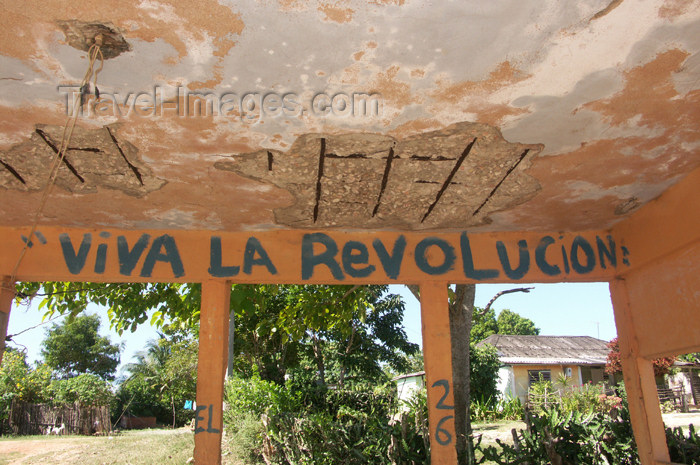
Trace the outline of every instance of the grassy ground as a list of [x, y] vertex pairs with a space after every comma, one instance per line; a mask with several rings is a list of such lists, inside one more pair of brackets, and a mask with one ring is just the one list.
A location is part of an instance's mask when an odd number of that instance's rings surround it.
[[0, 440], [0, 465], [61, 464], [76, 464], [93, 465], [122, 464], [141, 465], [161, 464], [184, 465], [192, 455], [194, 443], [193, 434], [188, 427], [174, 430], [146, 430], [125, 432], [111, 437], [92, 437], [70, 436], [53, 437], [41, 436], [13, 438]]

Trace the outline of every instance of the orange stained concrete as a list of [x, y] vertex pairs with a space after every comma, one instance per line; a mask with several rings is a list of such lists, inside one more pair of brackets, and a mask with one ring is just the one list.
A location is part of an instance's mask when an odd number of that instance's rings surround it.
[[[26, 2], [13, 0], [4, 3], [3, 8], [6, 26], [0, 34], [0, 53], [22, 59], [31, 58], [38, 58], [43, 44], [51, 40], [51, 24], [58, 11], [61, 18], [91, 21], [107, 18], [117, 27], [128, 30], [136, 37], [149, 42], [164, 40], [175, 49], [180, 59], [189, 54], [188, 45], [196, 41], [205, 41], [213, 37], [213, 55], [220, 58], [224, 57], [235, 44], [235, 37], [241, 34], [245, 26], [238, 14], [215, 1], [186, 1], [163, 4], [113, 0], [96, 3], [92, 2], [78, 1], [67, 3], [59, 1], [46, 1], [32, 4], [28, 9]], [[196, 27], [186, 28], [182, 18], [187, 18], [188, 23]]]

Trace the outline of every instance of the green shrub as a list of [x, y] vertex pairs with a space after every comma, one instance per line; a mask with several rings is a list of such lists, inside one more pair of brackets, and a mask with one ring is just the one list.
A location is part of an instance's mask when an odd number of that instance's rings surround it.
[[264, 465], [263, 452], [263, 447], [264, 427], [259, 416], [249, 413], [245, 413], [237, 417], [235, 428], [231, 428], [229, 424], [224, 424], [228, 427], [226, 439], [227, 448], [235, 458], [249, 465]]
[[601, 412], [605, 413], [619, 408], [621, 404], [621, 398], [616, 395], [607, 395], [605, 385], [588, 383], [581, 386], [560, 385], [560, 387], [555, 386], [552, 382], [541, 380], [530, 387], [528, 394], [529, 405], [535, 413], [541, 413], [555, 406], [560, 412], [567, 414], [572, 412], [587, 413]]
[[[498, 464], [533, 463], [563, 463], [590, 464], [606, 462], [617, 465], [637, 465], [639, 461], [632, 431], [626, 397], [623, 390], [620, 397], [593, 395], [591, 390], [579, 390], [564, 393], [561, 403], [550, 403], [546, 406], [540, 405], [537, 413], [526, 412], [527, 429], [518, 432], [516, 444], [510, 445], [497, 440], [499, 447], [490, 446], [483, 449], [484, 458]], [[585, 406], [581, 411], [571, 410], [574, 405]]]
[[293, 393], [285, 387], [256, 377], [246, 379], [231, 377], [226, 381], [224, 397], [227, 407], [224, 413], [224, 423], [230, 429], [234, 430], [240, 422], [248, 415], [253, 415], [260, 419], [263, 414], [276, 415], [282, 412], [291, 412], [301, 410], [301, 394]]
[[50, 388], [53, 403], [60, 404], [72, 404], [77, 402], [84, 406], [98, 406], [108, 405], [112, 402], [114, 395], [110, 389], [109, 384], [103, 379], [97, 375], [91, 374], [82, 374], [76, 377], [65, 379], [55, 380], [51, 383]]
[[407, 401], [403, 401], [404, 408], [398, 415], [398, 419], [392, 423], [393, 430], [389, 454], [394, 463], [410, 465], [430, 464], [430, 454], [428, 420], [427, 390], [423, 389], [415, 392]]
[[230, 439], [229, 448], [237, 458], [247, 464], [257, 464], [264, 460], [269, 463], [303, 465], [348, 464], [391, 464], [390, 454], [400, 464], [427, 464], [427, 404], [425, 394], [412, 401], [415, 407], [391, 420], [398, 407], [393, 386], [357, 385], [350, 389], [331, 390], [312, 384], [304, 386], [291, 382], [283, 386], [257, 378], [245, 379], [234, 378], [227, 381], [225, 390], [227, 407], [224, 413], [224, 424]]
[[478, 347], [472, 344], [470, 347], [470, 395], [471, 399], [496, 399], [498, 395], [497, 383], [500, 364], [496, 348], [491, 345], [486, 345], [482, 347]]
[[484, 399], [472, 401], [470, 408], [471, 416], [471, 420], [477, 422], [493, 422], [503, 420], [519, 420], [523, 418], [524, 412], [524, 408], [519, 398], [515, 397], [499, 397], [495, 403], [491, 398], [484, 401]]
[[687, 437], [680, 427], [666, 429], [666, 433], [667, 441], [671, 462], [687, 464], [700, 464], [700, 435], [698, 435], [692, 423], [689, 428]]
[[144, 417], [155, 417], [158, 422], [164, 424], [169, 424], [172, 420], [172, 411], [171, 406], [161, 402], [156, 391], [148, 380], [141, 376], [134, 376], [121, 383], [117, 391], [115, 405], [111, 412], [113, 417], [111, 421], [116, 422], [122, 414], [126, 415]]

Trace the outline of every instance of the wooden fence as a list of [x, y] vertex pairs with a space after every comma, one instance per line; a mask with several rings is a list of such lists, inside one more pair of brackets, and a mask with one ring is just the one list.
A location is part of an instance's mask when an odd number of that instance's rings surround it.
[[37, 435], [46, 434], [51, 428], [66, 425], [63, 434], [77, 434], [88, 435], [108, 433], [112, 431], [109, 406], [96, 407], [85, 407], [78, 404], [62, 406], [53, 406], [46, 404], [33, 404], [13, 400], [9, 419], [9, 423], [12, 433], [16, 435]]
[[677, 387], [672, 388], [668, 388], [664, 386], [657, 386], [657, 390], [660, 404], [663, 404], [667, 402], [671, 403], [675, 409], [677, 409], [683, 412], [687, 412], [688, 408], [685, 397], [685, 391], [682, 385]]

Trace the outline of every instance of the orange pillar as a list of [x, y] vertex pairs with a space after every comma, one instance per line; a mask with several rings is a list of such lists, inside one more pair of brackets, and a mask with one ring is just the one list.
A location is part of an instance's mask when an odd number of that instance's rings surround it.
[[639, 345], [626, 283], [623, 279], [617, 278], [610, 283], [610, 289], [615, 315], [623, 374], [629, 403], [630, 415], [640, 458], [642, 465], [651, 465], [670, 462], [663, 421], [660, 409], [657, 390], [651, 361], [639, 356]]
[[231, 286], [228, 282], [210, 281], [202, 283], [199, 349], [198, 357], [196, 406], [195, 417], [195, 440], [194, 457], [196, 465], [221, 465], [221, 442], [223, 427], [223, 406], [224, 380], [227, 361], [228, 341], [228, 330]]
[[420, 284], [421, 315], [425, 374], [429, 408], [429, 421], [431, 456], [431, 465], [453, 465], [457, 463], [457, 457], [455, 445], [454, 410], [451, 344], [448, 303], [447, 283], [428, 282]]
[[12, 299], [13, 300], [15, 296], [14, 283], [7, 279], [2, 279], [0, 282], [0, 362], [1, 364], [5, 348], [5, 339], [7, 335]]

